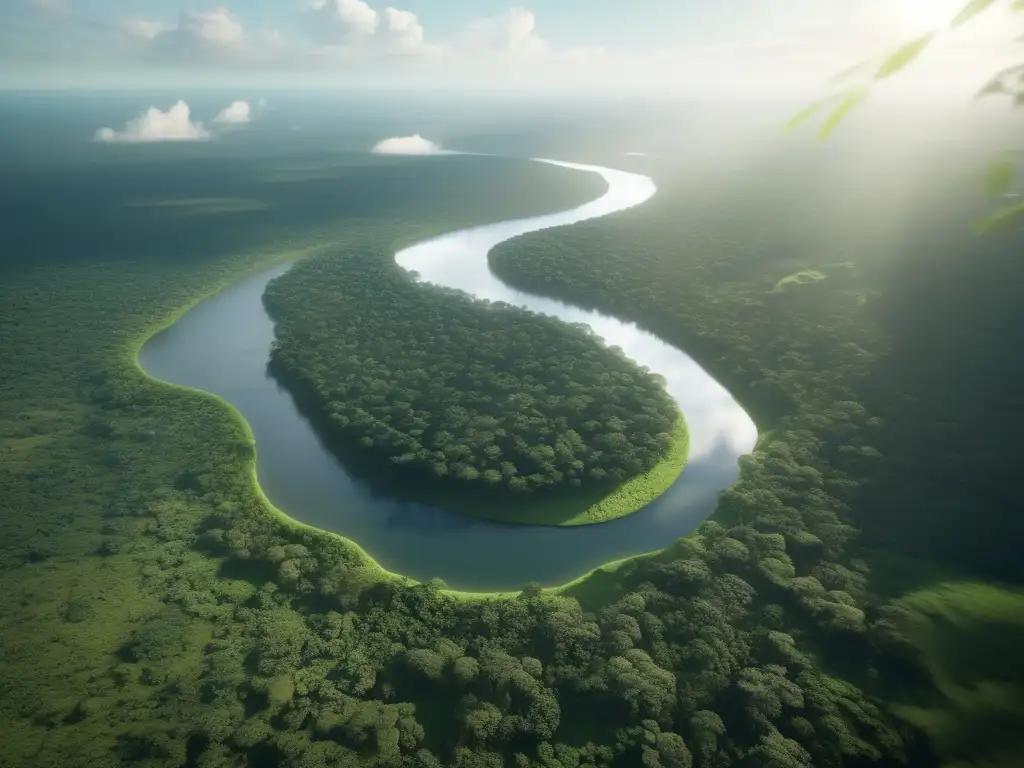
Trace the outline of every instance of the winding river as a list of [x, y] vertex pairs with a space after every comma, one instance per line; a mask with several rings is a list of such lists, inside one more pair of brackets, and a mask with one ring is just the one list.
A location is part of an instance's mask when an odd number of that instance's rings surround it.
[[266, 283], [290, 269], [289, 263], [236, 283], [187, 312], [174, 325], [151, 338], [140, 352], [140, 363], [150, 376], [212, 392], [231, 402], [251, 425], [258, 445], [258, 481], [271, 502], [297, 520], [354, 539], [386, 569], [421, 580], [439, 576], [452, 588], [477, 591], [514, 590], [533, 580], [549, 586], [565, 583], [607, 562], [662, 548], [691, 531], [712, 512], [718, 493], [736, 481], [739, 457], [753, 449], [757, 434], [752, 420], [724, 388], [684, 353], [631, 323], [509, 288], [489, 271], [486, 254], [496, 245], [518, 235], [597, 218], [641, 204], [657, 193], [654, 182], [646, 176], [617, 170], [543, 160], [573, 170], [601, 174], [609, 190], [598, 199], [568, 211], [467, 229], [419, 243], [396, 254], [396, 262], [426, 281], [588, 325], [610, 345], [618, 345], [632, 359], [664, 377], [687, 422], [692, 444], [687, 468], [665, 494], [635, 514], [605, 524], [572, 528], [511, 526], [375, 495], [328, 452], [289, 395], [265, 370], [275, 329], [261, 302]]

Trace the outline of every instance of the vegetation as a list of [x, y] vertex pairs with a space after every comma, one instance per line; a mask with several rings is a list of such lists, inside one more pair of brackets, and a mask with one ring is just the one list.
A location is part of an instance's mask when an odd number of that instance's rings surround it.
[[[506, 304], [476, 300], [459, 291], [417, 284], [413, 276], [395, 265], [392, 252], [374, 246], [302, 263], [269, 285], [264, 300], [276, 323], [277, 340], [271, 356], [271, 368], [312, 411], [315, 421], [341, 451], [393, 487], [420, 498], [439, 488], [468, 492], [458, 508], [520, 522], [535, 521], [552, 504], [544, 499], [557, 493], [555, 503], [573, 505], [571, 490], [579, 489], [588, 509], [619, 485], [654, 470], [685, 437], [677, 409], [658, 378], [631, 362], [619, 350], [606, 348], [587, 326], [574, 326]], [[520, 517], [504, 503], [508, 493], [539, 498], [540, 504], [517, 502], [525, 517]], [[671, 484], [686, 458], [675, 451], [665, 479]], [[638, 505], [615, 509], [605, 503], [603, 520], [637, 510]], [[598, 522], [584, 514], [572, 518], [573, 522]], [[636, 501], [631, 494], [618, 494], [622, 502]], [[560, 511], [552, 521], [566, 520]]]
[[[903, 71], [921, 57], [936, 39], [955, 31], [978, 16], [1001, 6], [1013, 12], [1024, 12], [1024, 0], [966, 0], [966, 4], [943, 28], [935, 29], [880, 56], [871, 58], [836, 75], [828, 83], [831, 93], [800, 111], [787, 125], [787, 130], [793, 130], [824, 111], [828, 112], [818, 133], [819, 138], [827, 139], [853, 111], [867, 100], [874, 86]], [[1008, 98], [1013, 108], [1024, 107], [1024, 63], [1019, 63], [995, 73], [976, 94], [976, 99], [995, 95]], [[991, 198], [1008, 198], [1016, 178], [1021, 155], [1020, 148], [1014, 148], [992, 162], [985, 174], [984, 185]], [[1024, 213], [1024, 203], [1006, 202], [998, 209], [973, 222], [972, 227], [976, 233], [981, 234], [1019, 224]], [[1024, 41], [1024, 36], [1017, 36], [1017, 42]]]
[[[747, 185], [687, 187], [689, 175], [663, 165], [652, 203], [602, 221], [530, 236], [495, 253], [495, 267], [510, 280], [635, 319], [691, 352], [750, 406], [765, 436], [710, 522], [660, 553], [609, 566], [557, 591], [527, 584], [518, 596], [457, 597], [437, 583], [413, 584], [386, 574], [349, 542], [290, 523], [272, 510], [253, 484], [253, 446], [246, 429], [220, 401], [147, 379], [134, 364], [137, 344], [179, 310], [239, 275], [289, 254], [351, 242], [353, 254], [475, 221], [560, 207], [594, 193], [570, 173], [448, 159], [392, 170], [332, 167], [332, 177], [278, 191], [240, 172], [207, 159], [155, 168], [142, 160], [106, 177], [104, 192], [64, 208], [42, 191], [91, 188], [95, 167], [17, 178], [21, 195], [0, 195], [14, 229], [0, 281], [0, 403], [0, 618], [0, 766], [286, 766], [667, 768], [1011, 765], [1020, 752], [1019, 594], [976, 579], [1022, 580], [1014, 471], [999, 437], [1020, 411], [1018, 363], [1020, 243], [968, 245], [934, 222], [936, 210], [962, 210], [959, 200], [921, 199], [930, 226], [896, 254], [831, 246], [820, 256], [786, 238], [790, 224], [805, 237], [807, 205], [788, 223], [778, 207], [803, 191], [766, 172]], [[180, 212], [165, 206], [126, 219], [116, 190], [163, 173], [180, 185], [157, 199], [269, 199], [274, 214], [231, 211], [246, 226], [207, 228], [219, 215], [189, 217], [196, 229], [182, 229]], [[781, 280], [809, 269], [827, 279], [775, 289]], [[125, 233], [149, 232], [154, 245], [141, 254]], [[317, 231], [319, 243], [287, 236]], [[25, 201], [51, 199], [39, 212]], [[849, 257], [853, 268], [827, 266]]]
[[909, 647], [919, 649], [930, 680], [939, 694], [934, 701], [899, 705], [897, 712], [926, 731], [938, 750], [953, 761], [969, 764], [975, 755], [987, 754], [992, 765], [1012, 766], [1020, 762], [1019, 724], [1024, 721], [1024, 702], [1019, 695], [1024, 688], [1024, 668], [1018, 650], [1024, 640], [1024, 592], [999, 589], [987, 584], [967, 582], [941, 585], [900, 598], [887, 612], [888, 630], [900, 633], [899, 640]]
[[[843, 250], [852, 260], [836, 265], [831, 258], [793, 260], [773, 246], [802, 223], [772, 206], [745, 205], [759, 198], [756, 183], [717, 198], [715, 187], [690, 194], [685, 178], [658, 178], [661, 193], [649, 204], [625, 215], [503, 244], [490, 254], [492, 270], [515, 287], [558, 297], [632, 319], [693, 353], [752, 408], [764, 438], [743, 464], [742, 480], [722, 497], [712, 525], [725, 526], [727, 541], [750, 529], [777, 542], [783, 555], [757, 554], [762, 581], [738, 572], [765, 599], [805, 617], [797, 636], [825, 665], [896, 705], [895, 711], [930, 735], [938, 758], [951, 765], [1007, 765], [1021, 754], [1018, 666], [1009, 645], [994, 639], [985, 667], [935, 651], [938, 647], [966, 649], [981, 634], [1015, 638], [1017, 622], [1002, 607], [1020, 599], [994, 585], [979, 590], [959, 583], [937, 589], [943, 596], [958, 595], [958, 622], [930, 634], [912, 619], [933, 584], [961, 570], [1019, 582], [1024, 579], [1014, 542], [1024, 536], [1021, 519], [1001, 500], [1012, 498], [1012, 468], [997, 452], [998, 421], [1020, 411], [1019, 393], [1006, 389], [1005, 346], [1015, 334], [1006, 325], [1020, 313], [1012, 288], [1023, 269], [1010, 242], [971, 243], [967, 234], [933, 226], [926, 233], [916, 228], [916, 211], [967, 209], [960, 194], [954, 203], [941, 184], [906, 215], [917, 244], [902, 253]], [[935, 560], [910, 567], [926, 590], [906, 598], [912, 609], [883, 610], [893, 572], [872, 573], [878, 546]], [[958, 716], [956, 701], [999, 722], [1005, 741], [943, 727]], [[582, 597], [621, 595], [624, 567], [596, 574], [573, 590]], [[724, 239], [733, 210], [745, 210], [746, 237]], [[948, 684], [950, 675], [977, 694], [962, 699]], [[987, 477], [984, 492], [962, 480]], [[974, 612], [965, 608], [969, 594], [982, 602]], [[957, 298], [929, 308], [937, 295]]]

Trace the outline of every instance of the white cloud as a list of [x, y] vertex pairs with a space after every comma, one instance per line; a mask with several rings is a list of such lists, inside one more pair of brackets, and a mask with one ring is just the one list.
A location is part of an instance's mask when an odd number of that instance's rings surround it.
[[252, 117], [252, 109], [250, 104], [245, 101], [238, 100], [233, 102], [216, 116], [213, 122], [220, 125], [241, 125], [250, 124]]
[[162, 22], [137, 19], [130, 19], [121, 21], [121, 29], [130, 37], [148, 40], [153, 40], [168, 28]]
[[[691, 92], [818, 90], [831, 74], [942, 23], [967, 0], [757, 0], [742, 21], [717, 35], [712, 28], [690, 30], [693, 43], [670, 43], [665, 46], [616, 46], [616, 38], [583, 40], [576, 47], [559, 45], [545, 39], [542, 13], [520, 6], [466, 24], [445, 40], [436, 38], [415, 13], [387, 5], [401, 0], [301, 0], [294, 37], [244, 26], [240, 18], [219, 4], [228, 0], [194, 0], [200, 9], [158, 21], [139, 18], [124, 21], [112, 36], [110, 25], [88, 25], [75, 14], [51, 14], [45, 27], [55, 50], [67, 51], [67, 77], [74, 76], [76, 63], [101, 65], [133, 82], [149, 76], [148, 67], [208, 77], [228, 85], [245, 76], [265, 75], [268, 83], [299, 83], [303, 85], [348, 85], [546, 89], [564, 87], [619, 89], [649, 88]], [[1001, 53], [995, 49], [1017, 35], [1005, 15], [992, 11], [952, 34], [941, 36], [899, 82], [917, 77], [977, 79]], [[56, 9], [64, 0], [22, 0]], [[65, 32], [70, 24], [79, 24], [74, 39]], [[90, 48], [76, 42], [88, 36]], [[252, 115], [260, 113], [253, 101]]]
[[443, 154], [444, 150], [437, 144], [423, 137], [419, 134], [406, 137], [395, 137], [383, 140], [376, 145], [372, 151], [376, 154], [403, 155], [430, 155]]
[[326, 45], [347, 45], [374, 36], [378, 28], [379, 18], [377, 12], [362, 0], [315, 0], [304, 17], [306, 34], [314, 41]]
[[248, 40], [241, 19], [226, 9], [221, 7], [206, 11], [185, 11], [180, 14], [175, 25], [168, 25], [161, 22], [142, 19], [123, 20], [120, 24], [121, 31], [130, 38], [144, 42], [153, 54], [166, 59], [177, 60], [194, 60], [198, 58], [214, 58], [238, 54], [244, 52]]
[[389, 54], [425, 54], [434, 52], [434, 48], [426, 44], [424, 28], [415, 13], [390, 7], [379, 12], [362, 0], [315, 0], [303, 17], [306, 36], [314, 43], [324, 47], [320, 53], [340, 55], [350, 61], [354, 57], [376, 57]]
[[425, 42], [425, 30], [414, 13], [389, 7], [384, 11], [384, 30], [387, 43], [391, 48], [401, 51], [413, 51], [420, 50]]
[[517, 6], [500, 15], [471, 22], [466, 29], [465, 42], [468, 48], [496, 52], [515, 52], [534, 53], [548, 49], [547, 43], [536, 33], [536, 18], [534, 13], [522, 7]]
[[180, 100], [165, 112], [156, 107], [152, 107], [127, 123], [122, 131], [116, 131], [109, 127], [98, 130], [95, 135], [95, 140], [104, 143], [131, 143], [181, 141], [200, 141], [210, 139], [210, 134], [201, 123], [192, 123], [190, 106], [185, 102]]
[[238, 18], [226, 9], [222, 7], [211, 11], [201, 12], [183, 12], [180, 17], [178, 31], [193, 38], [212, 45], [223, 46], [233, 45], [241, 42], [244, 36], [243, 26]]
[[301, 60], [302, 52], [288, 43], [277, 29], [247, 30], [239, 17], [222, 7], [211, 10], [182, 12], [173, 24], [143, 19], [128, 19], [120, 22], [121, 35], [136, 46], [128, 49], [146, 63], [183, 65], [187, 67], [218, 65], [241, 67], [252, 66], [278, 66]]

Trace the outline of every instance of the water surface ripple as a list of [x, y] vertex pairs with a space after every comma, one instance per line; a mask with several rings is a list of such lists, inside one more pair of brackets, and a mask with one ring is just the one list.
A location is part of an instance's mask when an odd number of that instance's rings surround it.
[[657, 192], [649, 177], [618, 170], [543, 160], [570, 169], [601, 174], [609, 190], [596, 200], [568, 211], [462, 230], [419, 243], [396, 254], [397, 264], [418, 273], [421, 280], [466, 291], [477, 297], [518, 305], [571, 322], [588, 324], [607, 344], [620, 346], [627, 356], [665, 378], [668, 390], [684, 413], [691, 438], [691, 456], [683, 474], [663, 495], [637, 513], [606, 524], [573, 528], [509, 526], [373, 494], [365, 483], [352, 476], [323, 445], [288, 393], [265, 370], [275, 329], [261, 299], [267, 282], [290, 269], [290, 263], [238, 282], [187, 312], [174, 325], [150, 339], [139, 354], [142, 367], [155, 378], [212, 392], [231, 402], [251, 425], [258, 445], [257, 473], [261, 487], [273, 503], [297, 520], [354, 539], [388, 570], [422, 580], [440, 576], [453, 588], [484, 591], [518, 589], [531, 580], [554, 586], [568, 581], [606, 562], [658, 549], [689, 533], [712, 512], [718, 493], [736, 481], [739, 457], [754, 448], [756, 426], [731, 395], [686, 354], [632, 323], [510, 288], [489, 272], [486, 254], [499, 243], [526, 233], [602, 217], [643, 203]]

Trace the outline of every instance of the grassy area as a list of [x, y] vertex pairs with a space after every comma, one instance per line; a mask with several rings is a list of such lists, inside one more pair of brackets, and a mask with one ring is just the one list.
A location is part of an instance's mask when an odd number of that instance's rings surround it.
[[573, 527], [605, 523], [630, 515], [645, 507], [667, 491], [682, 474], [689, 454], [689, 435], [684, 418], [680, 416], [668, 455], [651, 470], [625, 482], [609, 493], [600, 489], [575, 491], [528, 498], [482, 503], [451, 494], [436, 494], [427, 500], [430, 504], [471, 516], [511, 524]]

